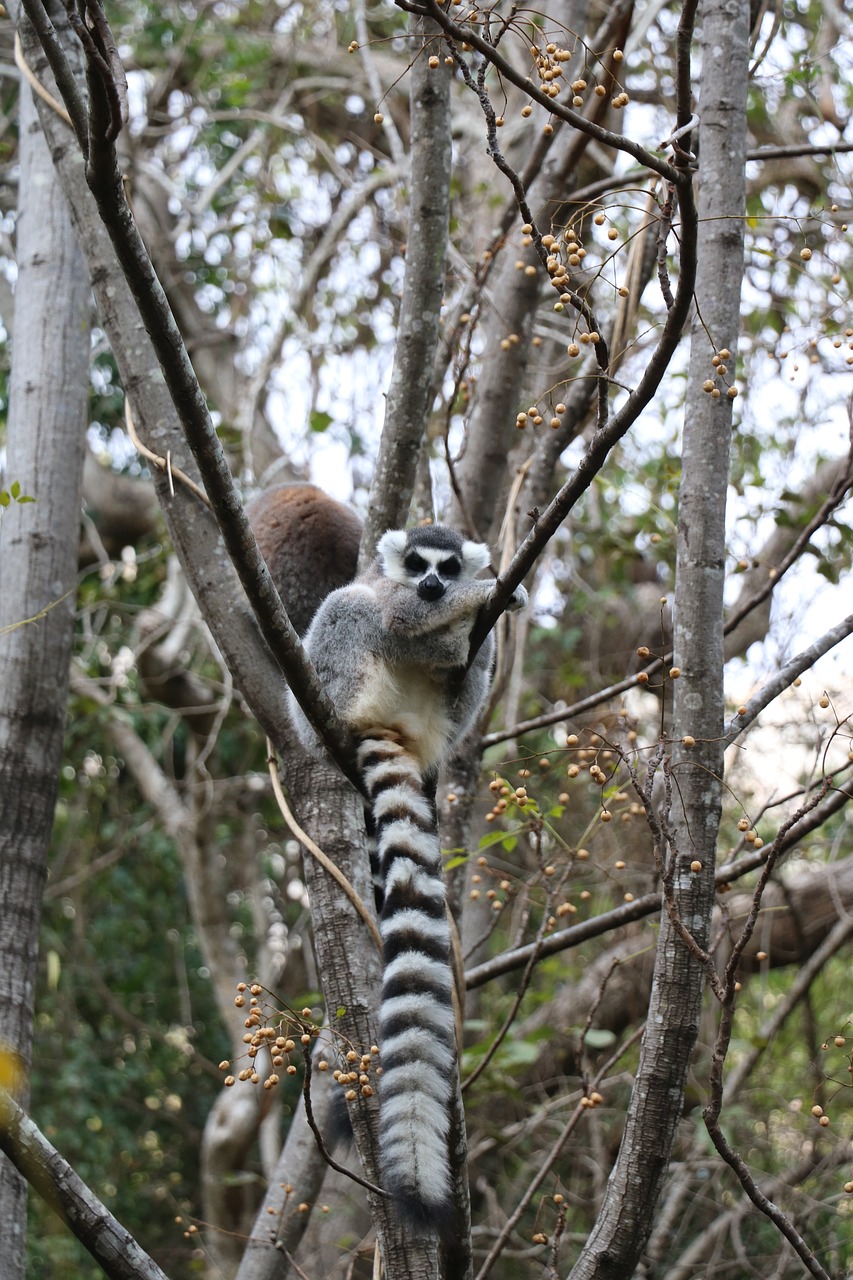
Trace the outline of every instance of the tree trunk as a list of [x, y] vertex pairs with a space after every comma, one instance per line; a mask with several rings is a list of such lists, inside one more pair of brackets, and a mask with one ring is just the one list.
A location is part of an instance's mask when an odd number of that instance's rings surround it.
[[[88, 385], [90, 291], [84, 264], [28, 88], [22, 84], [20, 101], [21, 169], [17, 231], [18, 262], [8, 436], [7, 475], [35, 502], [5, 507], [0, 525], [0, 927], [0, 1016], [4, 1045], [20, 1076], [16, 1099], [26, 1106], [32, 1045], [32, 1027], [41, 904], [63, 741], [73, 628]], [[4, 1158], [0, 1162], [0, 1248], [5, 1280], [25, 1275], [25, 1183]]]
[[410, 224], [405, 277], [392, 376], [387, 399], [385, 423], [375, 468], [362, 543], [362, 567], [373, 559], [377, 542], [386, 529], [405, 526], [408, 516], [425, 428], [431, 408], [432, 373], [439, 334], [439, 321], [445, 278], [450, 209], [451, 150], [450, 75], [447, 67], [429, 68], [424, 42], [433, 37], [429, 50], [441, 47], [435, 23], [413, 15], [410, 20], [413, 55], [410, 96], [412, 143], [409, 179], [410, 197]]
[[[743, 230], [748, 38], [748, 8], [710, 0], [702, 6], [701, 145], [698, 208], [700, 230], [696, 286], [699, 313], [693, 324], [680, 486], [674, 627], [675, 664], [682, 674], [673, 680], [672, 799], [660, 846], [670, 903], [662, 913], [649, 1015], [623, 1138], [597, 1223], [572, 1273], [572, 1280], [603, 1280], [632, 1275], [647, 1240], [666, 1173], [699, 1026], [705, 969], [700, 956], [687, 945], [680, 930], [687, 930], [699, 948], [706, 949], [714, 897], [715, 854], [721, 804], [723, 761], [723, 594], [725, 558], [725, 511], [728, 480], [732, 401], [724, 393], [714, 399], [702, 386], [713, 374], [710, 357], [726, 347], [736, 351], [743, 266]], [[689, 749], [680, 744], [687, 735], [696, 740]]]

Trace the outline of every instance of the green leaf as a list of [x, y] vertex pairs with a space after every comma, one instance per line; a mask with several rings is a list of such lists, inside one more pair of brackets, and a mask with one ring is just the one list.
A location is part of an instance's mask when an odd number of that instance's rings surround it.
[[4, 490], [0, 490], [0, 507], [7, 507], [10, 502], [10, 497], [8, 491]]
[[594, 1049], [605, 1049], [611, 1047], [616, 1041], [616, 1037], [615, 1033], [609, 1030], [601, 1028], [590, 1028], [584, 1037], [584, 1043]]
[[333, 421], [332, 416], [325, 412], [316, 410], [312, 410], [309, 420], [309, 425], [312, 432], [320, 434], [326, 431]]
[[10, 491], [12, 498], [16, 500], [20, 497], [20, 484], [17, 480], [12, 483]]
[[467, 853], [462, 855], [458, 855], [448, 860], [445, 865], [445, 870], [448, 871], [452, 870], [464, 864], [468, 861], [468, 857]]

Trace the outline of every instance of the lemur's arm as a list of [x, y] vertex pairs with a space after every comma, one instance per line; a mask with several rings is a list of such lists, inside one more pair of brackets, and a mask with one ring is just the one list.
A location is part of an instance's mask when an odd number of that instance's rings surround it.
[[[464, 666], [467, 662], [470, 634], [479, 611], [493, 593], [494, 585], [491, 581], [475, 580], [456, 584], [448, 595], [437, 601], [425, 601], [410, 589], [385, 581], [378, 593], [383, 633], [383, 652], [389, 660], [426, 666], [450, 668]], [[527, 600], [525, 589], [520, 587], [509, 606], [514, 609], [522, 608]]]
[[466, 620], [472, 625], [480, 609], [493, 592], [492, 582], [477, 580], [456, 584], [447, 595], [436, 601], [424, 600], [410, 588], [385, 580], [377, 591], [383, 626], [386, 631], [400, 637], [419, 637], [446, 630]]

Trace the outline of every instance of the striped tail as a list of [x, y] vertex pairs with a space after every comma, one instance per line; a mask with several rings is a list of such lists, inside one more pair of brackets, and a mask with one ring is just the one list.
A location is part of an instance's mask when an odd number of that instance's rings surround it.
[[382, 1073], [380, 1080], [380, 1156], [384, 1182], [409, 1224], [430, 1228], [447, 1237], [456, 1222], [448, 1155], [450, 1111], [456, 1075], [456, 1045], [450, 960], [450, 939], [436, 821], [416, 759], [394, 740], [376, 737], [363, 740], [359, 750], [359, 765], [371, 805], [384, 898], [380, 919], [384, 967], [379, 1024]]

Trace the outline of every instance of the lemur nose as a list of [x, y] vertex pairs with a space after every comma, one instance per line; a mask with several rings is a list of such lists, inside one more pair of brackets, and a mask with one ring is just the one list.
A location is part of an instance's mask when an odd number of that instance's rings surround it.
[[434, 601], [440, 599], [445, 592], [446, 586], [436, 574], [430, 573], [418, 583], [418, 595], [423, 599], [427, 601]]

